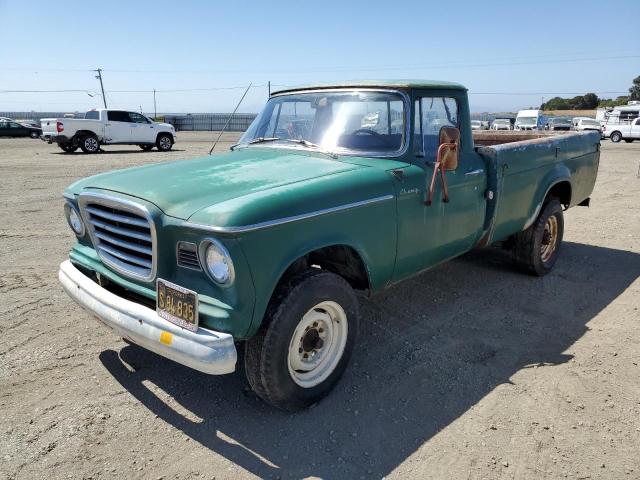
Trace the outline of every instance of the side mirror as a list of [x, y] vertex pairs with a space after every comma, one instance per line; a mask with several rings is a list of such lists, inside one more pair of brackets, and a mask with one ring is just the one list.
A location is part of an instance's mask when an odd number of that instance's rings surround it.
[[431, 205], [435, 189], [436, 179], [439, 172], [442, 185], [443, 197], [443, 202], [449, 202], [447, 182], [444, 172], [447, 170], [456, 170], [458, 166], [460, 137], [460, 130], [454, 127], [445, 126], [440, 129], [439, 138], [439, 144], [431, 180], [424, 203], [426, 205]]
[[440, 129], [439, 140], [438, 157], [436, 161], [441, 163], [441, 168], [445, 170], [445, 171], [456, 170], [458, 165], [460, 138], [460, 130], [454, 127], [445, 126]]

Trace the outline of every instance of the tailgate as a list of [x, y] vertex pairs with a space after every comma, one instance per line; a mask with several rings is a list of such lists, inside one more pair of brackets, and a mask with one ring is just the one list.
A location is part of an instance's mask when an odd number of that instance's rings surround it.
[[60, 119], [52, 118], [46, 118], [40, 120], [42, 132], [43, 135], [57, 135], [58, 133], [56, 127], [56, 123]]

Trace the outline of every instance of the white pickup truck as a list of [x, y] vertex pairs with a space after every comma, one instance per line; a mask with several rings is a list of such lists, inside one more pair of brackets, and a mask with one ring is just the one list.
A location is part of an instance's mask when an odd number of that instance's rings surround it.
[[640, 139], [640, 118], [637, 118], [626, 124], [620, 123], [611, 123], [607, 122], [604, 126], [602, 134], [604, 138], [610, 138], [612, 142], [620, 142], [622, 139], [629, 143], [634, 141], [636, 139]]
[[144, 150], [150, 150], [155, 146], [161, 151], [170, 151], [175, 141], [175, 130], [172, 125], [164, 123], [157, 123], [140, 113], [120, 110], [99, 109], [86, 112], [84, 119], [68, 118], [49, 118], [41, 119], [42, 134], [41, 139], [49, 143], [56, 142], [64, 152], [73, 152], [79, 148], [86, 153], [95, 153], [99, 151], [101, 145], [112, 144], [128, 144], [137, 145]]

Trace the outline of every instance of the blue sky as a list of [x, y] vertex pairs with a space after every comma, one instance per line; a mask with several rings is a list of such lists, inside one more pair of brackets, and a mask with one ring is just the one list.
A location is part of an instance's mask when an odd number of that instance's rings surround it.
[[[155, 87], [159, 112], [229, 112], [243, 93], [242, 88], [211, 90], [255, 84], [239, 111], [256, 111], [267, 98], [266, 81], [282, 85], [365, 78], [415, 78], [457, 81], [469, 87], [473, 111], [515, 110], [539, 104], [542, 96], [548, 99], [555, 94], [581, 94], [591, 91], [606, 97], [623, 94], [640, 71], [640, 46], [635, 25], [640, 17], [640, 0], [470, 1], [402, 1], [390, 2], [304, 1], [222, 2], [188, 1], [74, 1], [54, 2], [0, 0], [0, 110], [83, 110], [101, 105], [98, 83], [90, 69], [102, 67], [109, 106], [152, 112]], [[77, 90], [83, 91], [62, 93], [5, 93], [1, 90]]]

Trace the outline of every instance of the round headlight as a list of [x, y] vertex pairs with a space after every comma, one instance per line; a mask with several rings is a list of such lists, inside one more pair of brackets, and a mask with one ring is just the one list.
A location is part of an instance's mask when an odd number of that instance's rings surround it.
[[67, 220], [69, 225], [76, 235], [80, 236], [84, 236], [84, 224], [77, 210], [69, 204], [67, 202], [65, 205], [65, 212]]
[[207, 243], [205, 254], [205, 264], [207, 269], [213, 280], [220, 284], [229, 284], [233, 281], [234, 275], [234, 270], [232, 261], [227, 250], [220, 243], [210, 240]]

